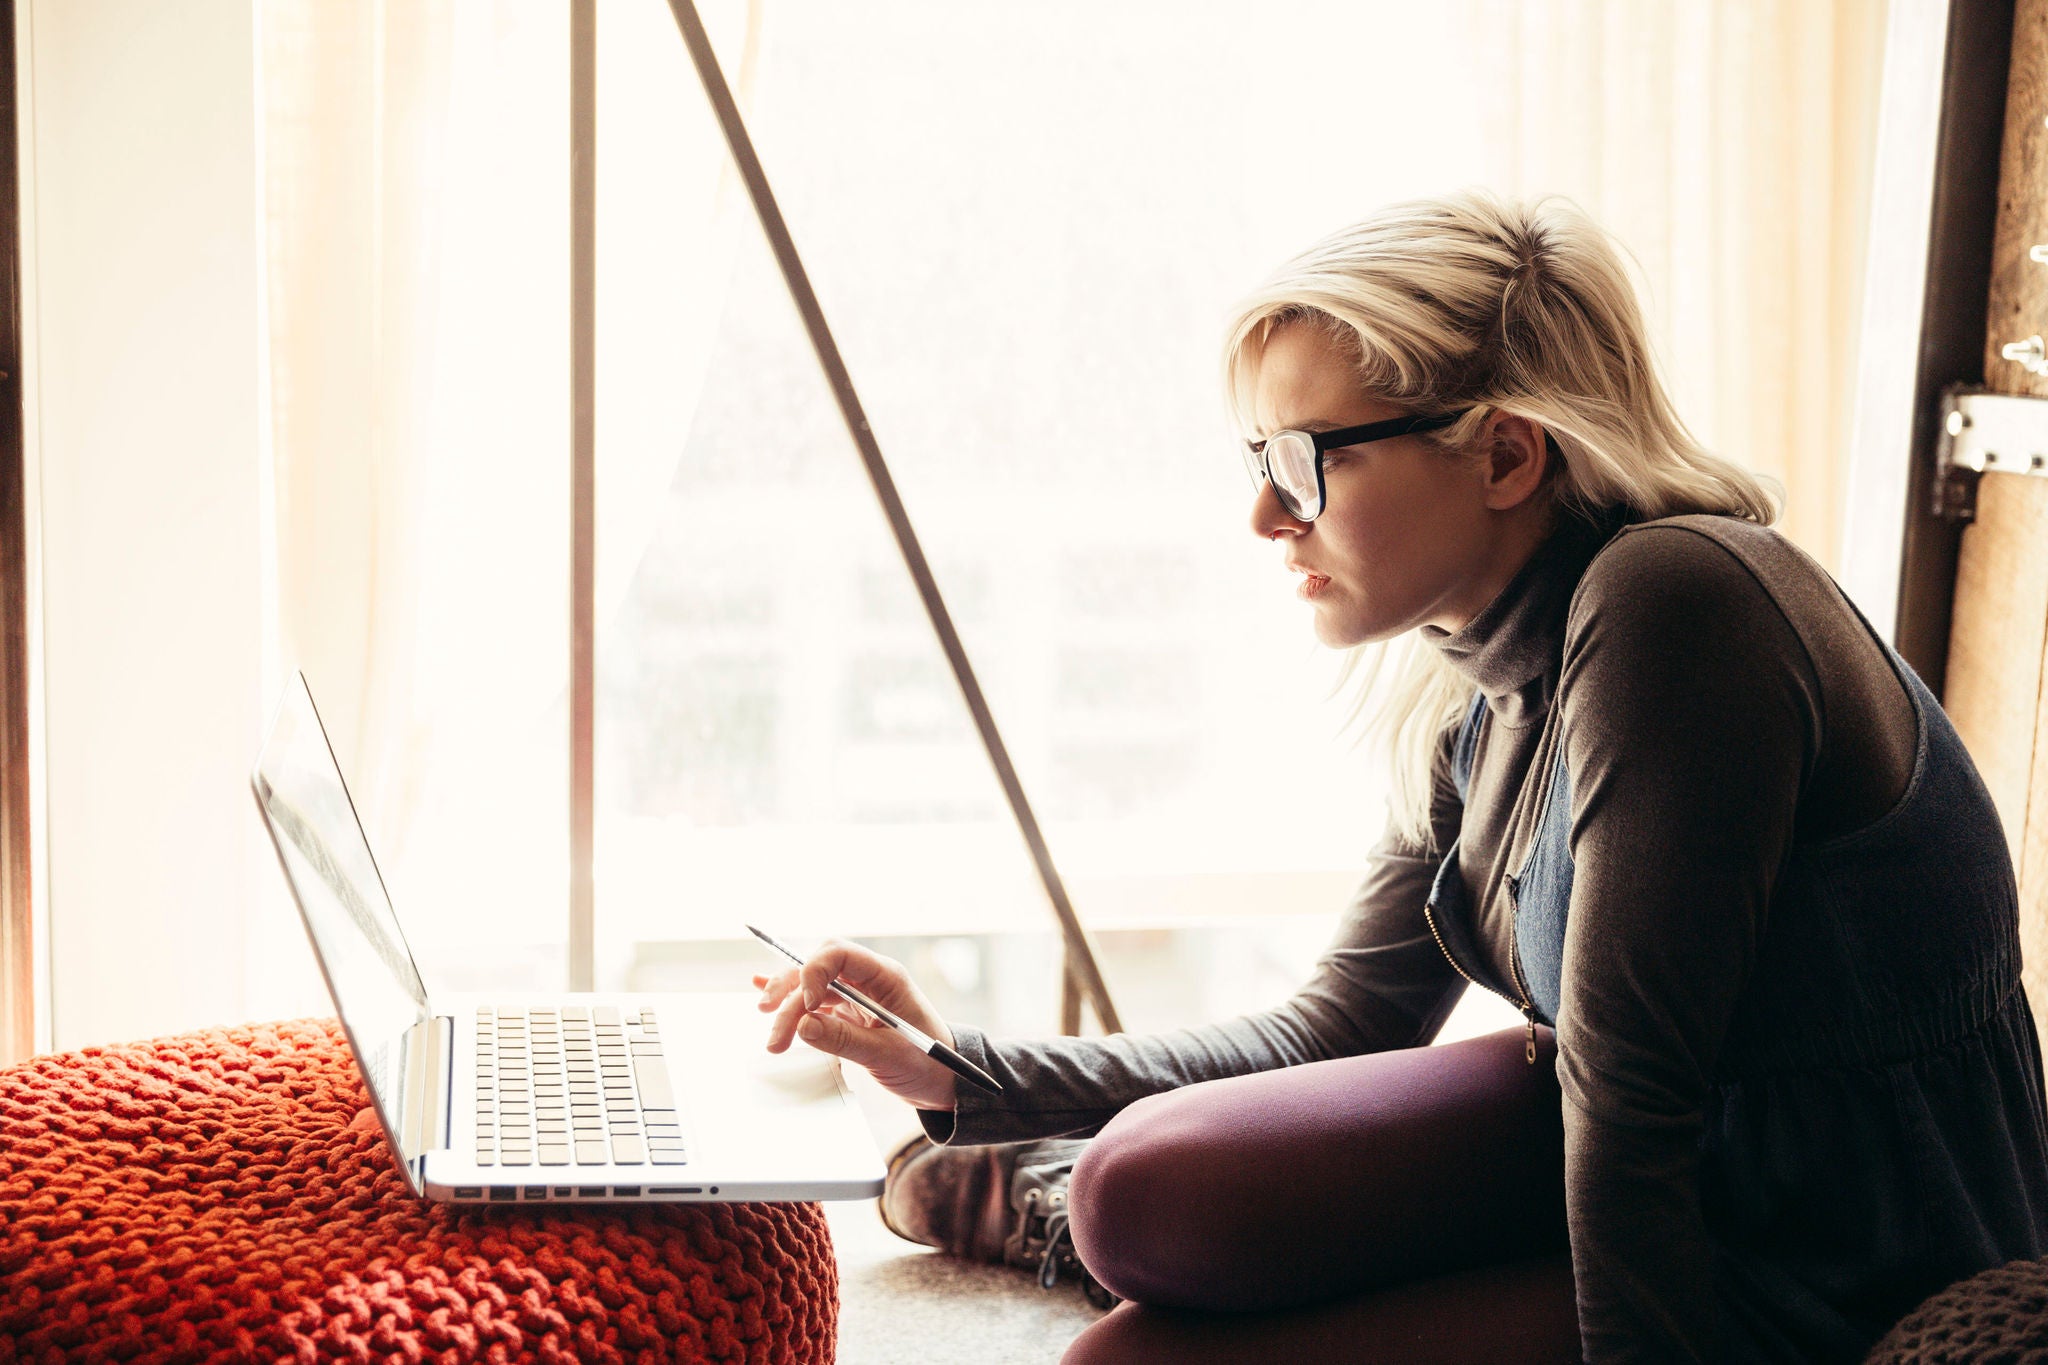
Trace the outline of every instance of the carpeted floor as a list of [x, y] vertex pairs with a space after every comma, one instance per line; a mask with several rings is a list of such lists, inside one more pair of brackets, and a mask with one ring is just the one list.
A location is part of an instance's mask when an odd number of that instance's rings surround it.
[[[1053, 1365], [1073, 1338], [1103, 1315], [1085, 1297], [1077, 1281], [1065, 1280], [1049, 1291], [1040, 1289], [1032, 1272], [1007, 1267], [972, 1264], [899, 1239], [881, 1223], [874, 1200], [825, 1203], [842, 1282], [838, 1365], [926, 1365], [933, 1361], [972, 1362], [976, 1365]], [[884, 1153], [917, 1129], [913, 1112], [875, 1087], [858, 1068], [847, 1067], [848, 1081]]]
[[1042, 1291], [1029, 1271], [969, 1263], [899, 1240], [882, 1225], [871, 1202], [827, 1204], [842, 1281], [838, 1365], [923, 1365], [935, 1361], [973, 1362], [977, 1365], [1052, 1365], [1075, 1336], [1102, 1316], [1072, 1280]]

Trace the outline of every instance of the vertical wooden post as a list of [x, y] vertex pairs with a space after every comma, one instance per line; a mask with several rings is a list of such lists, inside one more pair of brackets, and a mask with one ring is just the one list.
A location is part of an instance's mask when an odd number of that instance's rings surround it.
[[594, 447], [595, 367], [595, 178], [596, 0], [570, 0], [571, 134], [570, 197], [571, 235], [570, 287], [572, 460], [570, 481], [572, 577], [570, 638], [570, 862], [569, 989], [580, 991], [595, 990], [594, 931], [594, 631], [595, 451]]
[[18, 122], [14, 0], [0, 0], [0, 258], [0, 398], [0, 1066], [31, 1055], [35, 1045], [35, 959], [32, 854], [26, 479], [21, 378], [20, 231]]
[[1077, 1036], [1080, 1032], [1083, 994], [1080, 982], [1067, 955], [1063, 951], [1059, 1017], [1059, 1030], [1062, 1035]]
[[[2048, 653], [2048, 478], [1992, 471], [1979, 479], [1975, 518], [1961, 536], [1943, 703], [1996, 800], [2019, 876], [2024, 983], [2038, 1010], [2048, 996], [2048, 853]], [[2033, 248], [2048, 247], [2048, 0], [2019, 0], [2015, 7], [1984, 356], [1985, 385], [1995, 392], [2048, 398], [2048, 376], [2004, 355], [2006, 346], [2048, 334], [2048, 262], [2032, 258]]]

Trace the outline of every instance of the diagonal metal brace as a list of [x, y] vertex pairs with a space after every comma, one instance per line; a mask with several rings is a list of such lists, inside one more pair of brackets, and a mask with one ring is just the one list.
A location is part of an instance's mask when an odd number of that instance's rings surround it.
[[1081, 988], [1106, 1034], [1122, 1031], [1098, 966], [1059, 875], [862, 408], [848, 372], [772, 192], [693, 0], [668, 0], [677, 24], [793, 301], [931, 621], [1057, 917], [1065, 946], [1067, 980]]

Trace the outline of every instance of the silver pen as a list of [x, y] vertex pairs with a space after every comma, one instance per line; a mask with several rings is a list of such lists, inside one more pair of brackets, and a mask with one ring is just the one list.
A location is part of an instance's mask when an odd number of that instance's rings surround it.
[[[992, 1093], [1002, 1094], [1003, 1086], [948, 1045], [931, 1037], [847, 984], [835, 979], [828, 988], [889, 1026], [901, 1032], [920, 1049], [964, 1079]], [[770, 947], [801, 966], [805, 959], [757, 927], [746, 925], [750, 932]]]

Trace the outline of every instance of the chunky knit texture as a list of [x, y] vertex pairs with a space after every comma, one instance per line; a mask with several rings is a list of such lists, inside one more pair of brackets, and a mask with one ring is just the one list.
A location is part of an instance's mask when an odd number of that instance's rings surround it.
[[1934, 1295], [1895, 1326], [1867, 1358], [1868, 1365], [2048, 1365], [2048, 1260], [2021, 1260], [1980, 1272]]
[[828, 1230], [818, 1204], [744, 1203], [534, 1207], [440, 1206], [413, 1198], [400, 1177], [336, 1020], [307, 1020], [205, 1031], [134, 1045], [43, 1056], [0, 1071], [0, 1361], [439, 1361], [830, 1362], [836, 1345], [837, 1277]]

